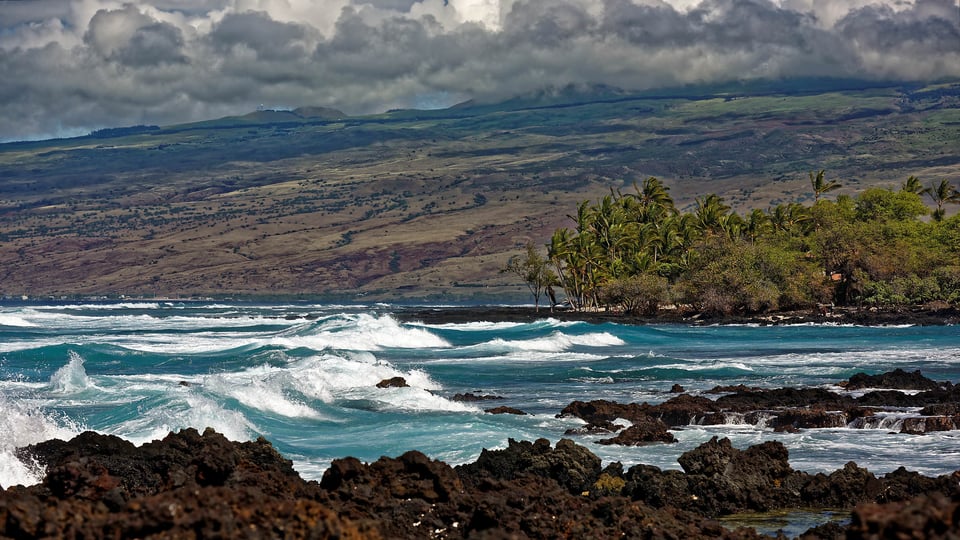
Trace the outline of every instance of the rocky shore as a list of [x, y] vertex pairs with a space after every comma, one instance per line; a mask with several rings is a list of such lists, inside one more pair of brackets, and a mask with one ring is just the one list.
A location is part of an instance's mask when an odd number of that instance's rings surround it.
[[[69, 441], [52, 440], [20, 449], [18, 457], [47, 471], [41, 484], [0, 490], [0, 538], [714, 538], [747, 539], [764, 538], [752, 528], [725, 528], [717, 519], [737, 513], [805, 508], [849, 511], [849, 521], [816, 526], [801, 537], [808, 539], [953, 538], [960, 536], [960, 472], [930, 478], [901, 468], [880, 477], [852, 462], [829, 474], [797, 471], [791, 467], [787, 448], [775, 440], [740, 450], [716, 437], [679, 457], [680, 472], [639, 464], [626, 469], [619, 463], [604, 464], [589, 449], [573, 440], [508, 441], [506, 449], [483, 451], [475, 462], [453, 467], [415, 451], [365, 464], [351, 457], [334, 460], [319, 482], [305, 481], [268, 441], [232, 442], [212, 430], [187, 429], [139, 447], [116, 437], [86, 432]], [[571, 403], [559, 413], [584, 418], [584, 432], [620, 432], [605, 444], [671, 444], [671, 428], [725, 414], [761, 415], [776, 429], [800, 429], [870, 417], [887, 405], [923, 407], [925, 428], [957, 429], [960, 419], [960, 387], [899, 370], [877, 376], [857, 375], [842, 383], [850, 389], [886, 388], [866, 392], [858, 398], [823, 390], [718, 388], [718, 399], [681, 394], [659, 405], [597, 401]], [[616, 418], [633, 422], [628, 429], [615, 425]]]
[[696, 324], [750, 324], [771, 325], [812, 323], [831, 324], [886, 325], [931, 325], [960, 324], [960, 307], [940, 304], [929, 306], [915, 306], [899, 308], [876, 309], [845, 307], [834, 307], [824, 310], [786, 311], [744, 316], [738, 315], [721, 316], [704, 314], [678, 309], [662, 309], [656, 316], [641, 316], [614, 311], [575, 311], [567, 309], [543, 307], [537, 310], [532, 307], [500, 306], [439, 307], [435, 308], [414, 307], [397, 309], [392, 313], [401, 321], [416, 321], [429, 324], [462, 323], [479, 321], [498, 322], [529, 322], [549, 317], [561, 320], [571, 320], [595, 323], [610, 322], [625, 324], [646, 324], [669, 323]]

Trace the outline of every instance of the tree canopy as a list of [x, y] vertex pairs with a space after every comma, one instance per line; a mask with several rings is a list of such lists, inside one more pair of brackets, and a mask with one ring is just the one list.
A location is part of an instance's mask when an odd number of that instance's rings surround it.
[[[537, 300], [549, 283], [561, 287], [571, 307], [578, 310], [609, 308], [651, 315], [666, 304], [680, 304], [702, 312], [737, 314], [811, 308], [818, 304], [889, 306], [935, 301], [960, 302], [960, 213], [947, 219], [944, 205], [960, 203], [960, 192], [947, 180], [925, 187], [912, 175], [897, 189], [869, 188], [853, 196], [842, 194], [830, 201], [821, 196], [840, 187], [840, 182], [824, 180], [824, 170], [809, 173], [814, 203], [786, 202], [765, 210], [754, 209], [742, 217], [715, 193], [697, 198], [689, 212], [677, 209], [666, 185], [652, 177], [634, 185], [631, 193], [615, 191], [595, 202], [583, 201], [571, 216], [572, 227], [556, 229], [546, 246], [545, 258], [534, 245], [528, 245], [526, 255], [513, 259], [507, 268], [525, 280]], [[921, 196], [928, 195], [937, 206], [931, 213]]]

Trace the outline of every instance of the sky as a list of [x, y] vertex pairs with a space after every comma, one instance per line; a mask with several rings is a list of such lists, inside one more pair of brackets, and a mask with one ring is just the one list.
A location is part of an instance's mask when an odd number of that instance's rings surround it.
[[633, 90], [722, 81], [803, 76], [830, 76], [890, 80], [930, 81], [960, 77], [960, 0], [226, 0], [0, 0], [0, 142], [80, 135], [94, 129], [141, 124], [166, 125], [250, 112], [259, 106], [280, 109], [311, 105], [337, 108], [349, 114], [374, 113], [396, 108], [436, 108], [470, 99], [493, 101], [544, 89], [600, 84]]

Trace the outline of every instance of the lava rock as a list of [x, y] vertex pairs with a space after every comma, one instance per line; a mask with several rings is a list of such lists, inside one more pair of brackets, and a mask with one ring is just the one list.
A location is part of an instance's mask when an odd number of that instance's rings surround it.
[[398, 376], [394, 377], [380, 381], [376, 386], [378, 388], [400, 388], [409, 387], [409, 385], [403, 377]]
[[526, 415], [527, 413], [521, 410], [514, 408], [506, 406], [501, 406], [493, 408], [487, 409], [486, 408], [485, 412], [491, 414], [505, 414], [522, 415]]
[[909, 390], [935, 390], [941, 387], [940, 383], [923, 376], [919, 369], [910, 373], [898, 368], [893, 371], [877, 375], [868, 375], [864, 373], [858, 373], [849, 378], [843, 386], [849, 390], [853, 390], [865, 388], [875, 388]]
[[668, 431], [668, 427], [663, 421], [653, 418], [647, 417], [638, 420], [631, 426], [620, 432], [617, 436], [612, 438], [599, 440], [597, 444], [612, 445], [639, 446], [657, 443], [675, 443], [677, 441], [673, 434]]

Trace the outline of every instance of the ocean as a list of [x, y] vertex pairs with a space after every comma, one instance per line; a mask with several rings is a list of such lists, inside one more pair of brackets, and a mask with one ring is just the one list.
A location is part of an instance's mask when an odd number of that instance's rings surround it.
[[[547, 314], [533, 323], [485, 322], [430, 324], [403, 322], [395, 313], [406, 308], [380, 304], [368, 306], [186, 302], [64, 303], [0, 305], [0, 487], [40, 482], [43, 471], [14, 457], [15, 448], [53, 438], [67, 439], [87, 429], [118, 436], [140, 445], [174, 430], [211, 427], [233, 440], [269, 439], [306, 479], [320, 479], [331, 460], [352, 455], [366, 462], [416, 449], [452, 465], [474, 461], [482, 450], [505, 447], [509, 438], [521, 440], [573, 438], [608, 462], [643, 463], [679, 470], [678, 456], [715, 436], [728, 437], [738, 448], [777, 439], [788, 447], [793, 469], [830, 473], [852, 460], [880, 475], [902, 466], [929, 475], [949, 473], [960, 467], [960, 431], [910, 435], [897, 433], [901, 419], [918, 411], [904, 408], [865, 428], [806, 429], [795, 433], [775, 433], [768, 427], [733, 423], [713, 426], [691, 425], [674, 431], [679, 443], [638, 447], [596, 445], [601, 436], [565, 436], [563, 432], [584, 422], [555, 415], [571, 401], [596, 399], [657, 403], [670, 399], [674, 383], [698, 395], [718, 385], [743, 385], [768, 388], [814, 386], [843, 392], [837, 383], [859, 372], [874, 374], [896, 369], [918, 370], [933, 379], [960, 382], [960, 331], [956, 326], [742, 325], [697, 326], [670, 324], [640, 326], [561, 321]], [[503, 396], [500, 400], [464, 402], [451, 399], [457, 393]], [[528, 415], [488, 414], [482, 409], [501, 405], [524, 410]], [[409, 388], [377, 388], [378, 381], [403, 376]]]

